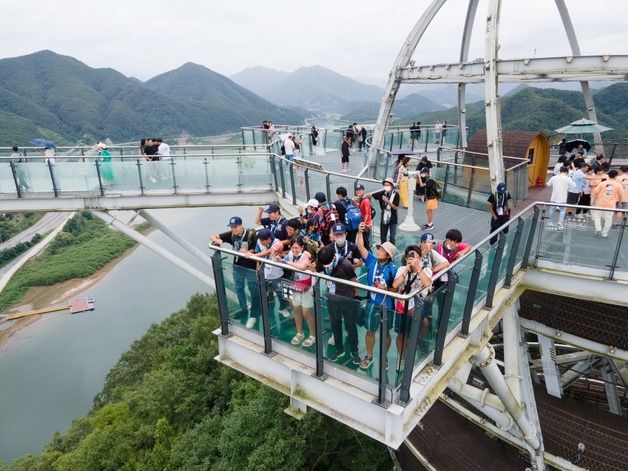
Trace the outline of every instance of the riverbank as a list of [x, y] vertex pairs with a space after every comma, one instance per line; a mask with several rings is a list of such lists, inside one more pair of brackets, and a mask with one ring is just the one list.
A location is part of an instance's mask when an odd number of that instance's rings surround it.
[[[51, 305], [66, 302], [73, 296], [95, 284], [103, 278], [121, 261], [135, 250], [138, 244], [122, 234], [101, 226], [102, 222], [89, 218], [87, 224], [94, 226], [84, 230], [83, 237], [77, 235], [75, 245], [65, 245], [57, 240], [52, 243], [41, 256], [25, 265], [24, 271], [19, 271], [5, 288], [9, 291], [8, 301], [10, 301], [8, 313], [41, 308]], [[38, 315], [19, 319], [0, 331], [0, 352], [7, 345], [12, 336], [28, 327], [47, 315]], [[89, 261], [80, 255], [85, 252], [89, 252], [89, 248], [93, 246], [96, 231], [100, 233], [97, 235], [112, 246], [105, 254], [100, 254], [94, 264], [88, 265], [88, 272], [83, 267]], [[79, 275], [68, 279], [63, 279], [63, 275], [55, 275], [63, 280], [49, 285], [44, 283], [55, 277], [49, 270], [51, 266], [55, 266], [64, 259], [69, 262], [71, 266], [66, 265], [66, 269]], [[139, 230], [146, 235], [153, 229], [147, 224], [141, 224]], [[32, 286], [24, 286], [26, 281], [19, 279], [24, 277], [28, 278], [36, 283]], [[61, 235], [60, 240], [68, 236], [68, 231]], [[8, 304], [6, 295], [3, 303]], [[38, 285], [37, 280], [45, 282]]]
[[[75, 295], [89, 288], [94, 285], [102, 279], [118, 264], [125, 258], [133, 253], [139, 246], [134, 246], [117, 258], [113, 260], [87, 278], [75, 278], [49, 286], [41, 286], [30, 288], [18, 303], [21, 303], [11, 309], [6, 313], [12, 313], [18, 311], [31, 310], [43, 308], [50, 305], [63, 303], [68, 301]], [[8, 327], [0, 331], [0, 354], [9, 342], [12, 336], [30, 326], [43, 318], [51, 315], [36, 315], [16, 320]], [[81, 315], [89, 315], [89, 313], [84, 313]]]

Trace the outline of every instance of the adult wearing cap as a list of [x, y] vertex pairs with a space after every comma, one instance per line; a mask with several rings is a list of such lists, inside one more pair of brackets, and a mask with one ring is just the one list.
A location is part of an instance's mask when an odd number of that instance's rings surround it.
[[[256, 224], [261, 225], [270, 230], [274, 239], [278, 239], [284, 242], [284, 247], [287, 247], [288, 243], [288, 235], [286, 229], [287, 219], [281, 215], [281, 211], [279, 206], [275, 204], [270, 204], [265, 207], [259, 207], [256, 217]], [[268, 214], [268, 217], [262, 218], [262, 213]]]
[[[509, 221], [511, 212], [511, 196], [506, 187], [505, 183], [499, 183], [496, 188], [496, 192], [491, 194], [488, 198], [488, 209], [491, 216], [490, 229], [490, 233], [492, 233], [507, 222]], [[497, 236], [493, 236], [490, 240], [491, 245], [497, 241]], [[507, 233], [508, 231], [508, 227], [502, 232]]]
[[370, 249], [370, 240], [372, 229], [372, 220], [374, 211], [371, 204], [370, 197], [365, 197], [365, 186], [359, 183], [355, 185], [354, 195], [355, 194], [354, 200], [360, 209], [362, 220], [366, 224], [366, 229], [363, 234], [365, 245], [368, 251]]
[[364, 196], [370, 196], [379, 201], [381, 211], [380, 230], [380, 240], [382, 244], [388, 240], [394, 245], [396, 241], [396, 231], [398, 220], [397, 210], [399, 205], [400, 197], [398, 192], [394, 190], [394, 180], [389, 177], [384, 179], [382, 183], [384, 187], [383, 191], [371, 193]]
[[[327, 357], [331, 361], [343, 361], [348, 352], [354, 365], [359, 365], [361, 361], [358, 351], [357, 321], [360, 314], [361, 304], [356, 298], [358, 294], [357, 288], [345, 284], [327, 281], [327, 308], [329, 313], [335, 348], [335, 352]], [[353, 266], [350, 261], [337, 255], [330, 245], [318, 252], [317, 261], [317, 270], [340, 280], [356, 282], [357, 276]], [[342, 323], [343, 319], [347, 334], [349, 351], [347, 352], [344, 347], [344, 336], [342, 330]]]
[[345, 225], [341, 223], [336, 223], [331, 230], [333, 241], [327, 246], [332, 247], [337, 257], [346, 259], [356, 268], [362, 265], [362, 256], [356, 245], [349, 241], [347, 231]]
[[[234, 286], [240, 310], [235, 316], [247, 317], [246, 328], [252, 328], [255, 326], [257, 318], [259, 314], [259, 304], [256, 286], [256, 271], [257, 265], [255, 261], [249, 259], [248, 255], [252, 254], [255, 248], [256, 240], [256, 231], [253, 229], [248, 229], [244, 228], [242, 220], [239, 216], [235, 216], [229, 219], [228, 226], [231, 230], [211, 237], [212, 244], [219, 245], [227, 243], [233, 246], [233, 250], [242, 254], [234, 256], [233, 270]], [[251, 301], [251, 313], [248, 312], [247, 298], [247, 294], [246, 290], [248, 290], [248, 297]]]
[[[278, 313], [287, 318], [291, 315], [288, 310], [289, 304], [287, 300], [283, 298], [282, 279], [284, 275], [284, 270], [280, 267], [269, 264], [265, 264], [257, 263], [257, 270], [263, 269], [265, 279], [267, 283], [269, 296], [269, 304], [273, 299], [273, 293], [277, 296], [278, 302]], [[277, 239], [273, 240], [272, 234], [269, 229], [264, 228], [257, 231], [257, 242], [255, 248], [255, 255], [262, 258], [279, 262], [282, 261], [283, 245], [281, 241]]]
[[319, 212], [319, 207], [320, 205], [318, 199], [313, 198], [308, 201], [305, 210], [302, 214], [302, 223], [305, 225], [306, 222], [314, 217], [319, 223], [322, 218]]
[[[391, 291], [398, 267], [393, 263], [393, 259], [396, 254], [396, 247], [390, 242], [385, 242], [376, 245], [376, 256], [369, 252], [365, 247], [363, 233], [366, 225], [362, 222], [359, 227], [357, 239], [357, 246], [364, 263], [367, 268], [367, 284], [384, 290]], [[393, 324], [394, 312], [394, 306], [393, 299], [382, 294], [370, 293], [366, 310], [364, 322], [367, 332], [365, 337], [366, 349], [366, 355], [360, 364], [360, 368], [365, 369], [369, 368], [373, 362], [373, 354], [376, 333], [379, 329], [381, 320], [381, 310], [382, 306], [389, 311], [385, 328], [386, 332], [386, 339], [379, 339], [386, 342], [385, 347], [386, 353], [390, 347], [391, 341], [390, 330]]]

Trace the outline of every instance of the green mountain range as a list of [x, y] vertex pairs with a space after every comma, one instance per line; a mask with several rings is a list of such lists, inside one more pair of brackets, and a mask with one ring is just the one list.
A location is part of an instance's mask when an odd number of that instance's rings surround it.
[[61, 143], [92, 142], [108, 138], [116, 142], [131, 140], [146, 136], [160, 136], [171, 139], [185, 133], [195, 136], [204, 136], [239, 130], [239, 126], [260, 124], [265, 118], [280, 122], [302, 123], [305, 113], [278, 107], [244, 89], [229, 79], [202, 66], [187, 64], [176, 70], [158, 76], [146, 83], [126, 76], [112, 69], [98, 69], [92, 68], [73, 58], [48, 51], [41, 51], [30, 55], [0, 60], [0, 145], [25, 145], [34, 137], [46, 137]]
[[370, 101], [380, 103], [384, 91], [380, 88], [375, 86], [362, 83], [321, 66], [315, 66], [301, 67], [292, 72], [284, 72], [262, 67], [255, 67], [246, 69], [232, 76], [233, 80], [248, 89], [270, 101], [285, 106], [295, 106], [315, 112], [328, 112], [341, 113], [349, 107], [358, 102]]
[[[502, 127], [507, 130], [543, 131], [549, 134], [555, 129], [587, 116], [583, 95], [578, 91], [531, 87], [522, 85], [501, 99]], [[595, 91], [593, 96], [599, 123], [614, 129], [603, 134], [604, 139], [615, 139], [628, 135], [628, 83], [620, 82]], [[400, 120], [395, 124], [408, 124], [415, 120], [429, 123], [438, 120], [446, 120], [451, 123], [457, 123], [457, 108], [453, 107], [443, 111], [420, 113], [406, 119]], [[477, 102], [466, 105], [467, 123], [471, 136], [476, 130], [486, 128], [484, 102]]]
[[[447, 109], [418, 93], [415, 93], [395, 101], [392, 112], [395, 118], [402, 119], [413, 116], [421, 112], [441, 111]], [[377, 118], [380, 106], [379, 102], [359, 102], [351, 106], [340, 119], [346, 121], [371, 122], [375, 122]]]

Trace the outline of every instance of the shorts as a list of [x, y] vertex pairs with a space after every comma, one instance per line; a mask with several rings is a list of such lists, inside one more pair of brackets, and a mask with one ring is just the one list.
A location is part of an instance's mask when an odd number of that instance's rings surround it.
[[[368, 303], [366, 307], [365, 312], [364, 326], [368, 331], [372, 332], [376, 332], [379, 330], [381, 321], [381, 306], [372, 303]], [[388, 309], [387, 318], [387, 329], [390, 330], [393, 326], [394, 316], [394, 312]]]
[[568, 192], [567, 195], [567, 199], [566, 203], [569, 204], [575, 205], [578, 204], [580, 198], [580, 194], [578, 193]]
[[348, 163], [349, 161], [349, 156], [342, 156], [341, 161], [343, 163]]
[[628, 202], [625, 201], [620, 204], [620, 208], [618, 209], [628, 209]]
[[304, 308], [314, 308], [314, 300], [313, 293], [311, 289], [303, 292], [301, 291], [293, 291], [291, 298], [292, 305], [297, 307], [301, 306]]
[[432, 198], [427, 200], [427, 210], [434, 210], [438, 208], [438, 201], [436, 198]]

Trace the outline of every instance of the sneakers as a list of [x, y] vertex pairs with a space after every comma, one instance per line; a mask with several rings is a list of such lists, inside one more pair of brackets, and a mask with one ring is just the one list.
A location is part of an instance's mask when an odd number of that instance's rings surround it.
[[253, 317], [249, 317], [246, 323], [246, 327], [247, 329], [251, 329], [255, 326], [257, 319], [258, 318]]
[[363, 360], [360, 362], [359, 367], [362, 369], [368, 369], [373, 363], [373, 357], [365, 356]]
[[434, 229], [434, 225], [433, 223], [431, 224], [427, 224], [423, 225], [423, 229], [426, 230], [432, 230]]
[[603, 238], [607, 238], [608, 236], [608, 234], [606, 233], [602, 233], [601, 236]]
[[564, 225], [563, 224], [559, 224], [556, 226], [556, 230], [561, 231], [565, 230], [564, 229]]
[[285, 318], [289, 318], [291, 314], [290, 313], [287, 309], [280, 309], [279, 308], [278, 313]]
[[332, 362], [336, 362], [340, 360], [343, 356], [344, 358], [345, 352], [342, 350], [338, 351], [337, 349], [334, 353], [328, 356], [328, 360]]
[[361, 364], [361, 360], [359, 354], [356, 352], [351, 355], [351, 362], [355, 365], [359, 365]]

